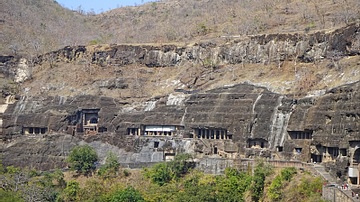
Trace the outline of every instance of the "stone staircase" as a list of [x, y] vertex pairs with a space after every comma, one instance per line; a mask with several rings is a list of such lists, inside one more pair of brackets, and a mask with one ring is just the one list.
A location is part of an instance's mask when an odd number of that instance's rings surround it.
[[328, 183], [329, 184], [334, 184], [336, 183], [336, 179], [332, 176], [326, 171], [324, 166], [318, 164], [314, 164], [314, 170], [324, 178]]
[[343, 194], [347, 196], [348, 200], [358, 202], [360, 202], [360, 199], [352, 196], [352, 192], [357, 193], [360, 195], [360, 190], [354, 189], [353, 191], [351, 187], [350, 187], [346, 190], [341, 188], [341, 184], [337, 185], [336, 186], [337, 180], [326, 171], [324, 166], [318, 164], [314, 164], [313, 169], [319, 174], [329, 183], [326, 184], [333, 184], [335, 185], [334, 189], [335, 188], [339, 189]]

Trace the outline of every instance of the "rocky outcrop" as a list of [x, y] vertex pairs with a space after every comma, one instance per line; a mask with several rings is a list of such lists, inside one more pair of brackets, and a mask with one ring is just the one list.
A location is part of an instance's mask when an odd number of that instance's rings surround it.
[[149, 67], [165, 67], [183, 65], [188, 63], [195, 64], [200, 64], [207, 67], [213, 67], [224, 64], [255, 63], [267, 64], [273, 62], [280, 63], [286, 60], [297, 60], [301, 62], [311, 62], [325, 58], [330, 58], [349, 55], [360, 55], [360, 23], [354, 23], [345, 28], [341, 28], [330, 32], [319, 32], [307, 34], [271, 34], [250, 36], [224, 44], [215, 44], [211, 42], [201, 42], [190, 46], [180, 47], [173, 45], [154, 46], [146, 45], [132, 46], [134, 45], [123, 45], [97, 46], [87, 47], [83, 46], [69, 47], [43, 55], [36, 59], [36, 63], [63, 61], [73, 61], [93, 63], [101, 65], [111, 65], [120, 66], [138, 63], [143, 64]]
[[[35, 162], [33, 166], [43, 169], [65, 166], [64, 159], [73, 146], [81, 144], [91, 144], [103, 158], [108, 150], [116, 153], [123, 165], [152, 163], [171, 159], [176, 153], [189, 152], [201, 159], [211, 156], [227, 159], [265, 157], [264, 158], [309, 161], [326, 161], [332, 163], [349, 159], [360, 141], [360, 98], [359, 93], [360, 81], [325, 91], [321, 94], [305, 97], [275, 93], [267, 88], [245, 83], [224, 86], [211, 89], [186, 89], [178, 88], [166, 95], [147, 97], [141, 93], [134, 95], [142, 98], [134, 101], [131, 96], [115, 97], [103, 96], [82, 92], [75, 96], [49, 96], [45, 93], [35, 97], [24, 87], [23, 94], [15, 97], [16, 102], [7, 104], [2, 113], [2, 137], [1, 149], [5, 165], [25, 165], [27, 161]], [[127, 45], [92, 46], [66, 47], [39, 57], [35, 60], [35, 64], [50, 63], [50, 67], [58, 62], [80, 64], [85, 68], [90, 64], [98, 64], [102, 68], [97, 71], [106, 71], [107, 66], [117, 66], [119, 72], [124, 65], [141, 64], [151, 67], [164, 67], [175, 68], [184, 64], [202, 66], [205, 70], [221, 68], [221, 64], [256, 63], [280, 63], [285, 60], [295, 60], [307, 63], [329, 57], [359, 55], [359, 24], [353, 24], [345, 28], [326, 33], [320, 32], [309, 34], [293, 34], [250, 36], [244, 39], [219, 45], [205, 42], [185, 47], [170, 45], [159, 46], [141, 45], [137, 46]], [[18, 59], [11, 58], [2, 58], [1, 72], [20, 83], [29, 78], [25, 66], [19, 68]], [[113, 76], [115, 78], [101, 78], [92, 82], [100, 89], [113, 90], [132, 89], [127, 78]], [[79, 114], [83, 109], [93, 111], [92, 129], [88, 131], [82, 130]], [[165, 131], [153, 134], [151, 129], [164, 127]], [[169, 131], [177, 130], [175, 134], [169, 135]], [[22, 155], [22, 151], [28, 151], [27, 155]], [[346, 164], [341, 162], [340, 168]], [[193, 85], [198, 82], [196, 77]]]
[[[127, 143], [125, 137], [129, 138], [127, 128], [140, 128], [144, 125], [167, 125], [184, 126], [184, 131], [176, 138], [190, 138], [186, 144], [193, 144], [195, 149], [186, 152], [213, 153], [215, 148], [223, 151], [230, 150], [240, 155], [265, 155], [272, 159], [271, 152], [277, 152], [280, 146], [284, 151], [277, 154], [286, 159], [301, 159], [309, 162], [311, 153], [309, 153], [311, 145], [320, 145], [328, 147], [348, 148], [349, 141], [358, 140], [360, 136], [359, 125], [360, 114], [359, 99], [359, 82], [327, 91], [323, 96], [299, 99], [292, 99], [286, 96], [273, 93], [264, 88], [246, 84], [230, 86], [194, 94], [186, 94], [179, 96], [177, 102], [173, 95], [149, 102], [141, 107], [133, 108], [126, 104], [112, 98], [89, 96], [83, 96], [70, 98], [56, 97], [38, 98], [22, 97], [14, 104], [10, 105], [3, 116], [3, 140], [17, 134], [23, 137], [23, 127], [45, 127], [49, 129], [49, 134], [65, 132], [69, 123], [68, 119], [77, 109], [86, 108], [100, 108], [98, 126], [107, 128], [107, 132], [90, 138], [89, 145], [93, 141], [105, 142], [115, 150], [137, 153], [141, 151]], [[197, 129], [204, 129], [217, 131], [225, 129], [235, 146], [228, 147], [215, 142], [220, 138], [213, 137], [201, 142], [197, 141]], [[291, 136], [291, 131], [312, 131], [312, 139], [297, 139]], [[173, 151], [184, 149], [184, 143], [177, 143]], [[11, 143], [4, 146], [4, 152], [10, 148], [18, 146]], [[132, 157], [124, 157], [123, 162], [138, 161]], [[293, 152], [297, 147], [305, 150], [299, 155]], [[250, 151], [250, 149], [260, 148], [259, 152]], [[5, 155], [5, 162], [12, 162]], [[152, 151], [145, 150], [150, 154], [157, 155]], [[83, 139], [81, 135], [73, 138]], [[73, 144], [78, 144], [80, 140], [76, 140]], [[48, 141], [45, 136], [43, 141]], [[150, 157], [149, 162], [154, 162]], [[163, 159], [159, 157], [156, 161]], [[263, 142], [261, 146], [258, 142]]]

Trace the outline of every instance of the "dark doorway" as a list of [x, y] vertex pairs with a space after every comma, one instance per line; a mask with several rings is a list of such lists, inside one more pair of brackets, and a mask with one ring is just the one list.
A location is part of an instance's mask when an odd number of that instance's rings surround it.
[[214, 154], [218, 154], [218, 148], [216, 147], [214, 147]]
[[353, 163], [357, 163], [356, 164], [360, 163], [360, 149], [356, 149], [354, 155], [353, 159]]

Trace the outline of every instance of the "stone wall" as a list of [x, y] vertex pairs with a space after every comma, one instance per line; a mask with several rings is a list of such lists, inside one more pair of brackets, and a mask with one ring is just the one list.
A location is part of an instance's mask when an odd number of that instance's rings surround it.
[[356, 201], [355, 198], [352, 198], [349, 196], [342, 190], [336, 187], [331, 187], [323, 186], [322, 193], [322, 195], [323, 199], [324, 199], [331, 202], [351, 202]]

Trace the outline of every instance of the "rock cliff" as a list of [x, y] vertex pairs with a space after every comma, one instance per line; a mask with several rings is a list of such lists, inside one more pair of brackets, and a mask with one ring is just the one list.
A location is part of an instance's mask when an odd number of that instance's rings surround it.
[[359, 23], [354, 23], [349, 26], [332, 31], [325, 32], [286, 34], [270, 34], [249, 36], [222, 44], [218, 44], [213, 40], [205, 41], [186, 46], [164, 45], [160, 46], [144, 45], [119, 45], [113, 44], [106, 47], [100, 46], [87, 47], [83, 46], [69, 47], [40, 56], [35, 62], [39, 64], [51, 61], [71, 61], [78, 60], [84, 55], [93, 63], [101, 65], [113, 65], [120, 66], [132, 64], [143, 64], [149, 67], [168, 67], [185, 65], [186, 63], [199, 64], [206, 66], [214, 66], [226, 64], [251, 63], [259, 63], [264, 64], [274, 62], [279, 63], [288, 60], [296, 60], [300, 62], [311, 62], [325, 58], [329, 58], [334, 57], [338, 54], [343, 55], [360, 55], [360, 36], [359, 38], [360, 27]]
[[[186, 152], [194, 154], [197, 158], [213, 157], [229, 159], [264, 157], [272, 159], [333, 162], [346, 158], [351, 163], [360, 140], [360, 106], [359, 83], [360, 25], [355, 23], [347, 27], [329, 32], [320, 32], [308, 34], [291, 34], [250, 36], [227, 43], [203, 42], [181, 47], [173, 45], [154, 46], [150, 45], [116, 45], [67, 47], [32, 59], [34, 66], [28, 65], [16, 58], [2, 57], [1, 73], [18, 83], [20, 90], [17, 96], [6, 95], [14, 102], [8, 102], [2, 116], [2, 137], [1, 150], [5, 165], [30, 165], [42, 169], [48, 169], [65, 166], [64, 159], [72, 147], [79, 144], [91, 144], [103, 158], [109, 149], [117, 154], [121, 163], [129, 165], [139, 163], [139, 165], [171, 159], [177, 153]], [[242, 71], [258, 72], [256, 79], [268, 74], [269, 79], [278, 79], [289, 74], [280, 75], [278, 71], [285, 71], [295, 69], [295, 81], [284, 81], [277, 87], [247, 80], [237, 80]], [[294, 93], [296, 89], [288, 90], [295, 84], [307, 90], [314, 80], [318, 81], [316, 94], [306, 96]], [[319, 66], [337, 75], [321, 78]], [[308, 75], [300, 75], [295, 68], [309, 71], [309, 67], [313, 67]], [[321, 82], [328, 81], [327, 90], [322, 89]], [[262, 73], [266, 67], [272, 71]], [[346, 167], [338, 167], [343, 171]]]

